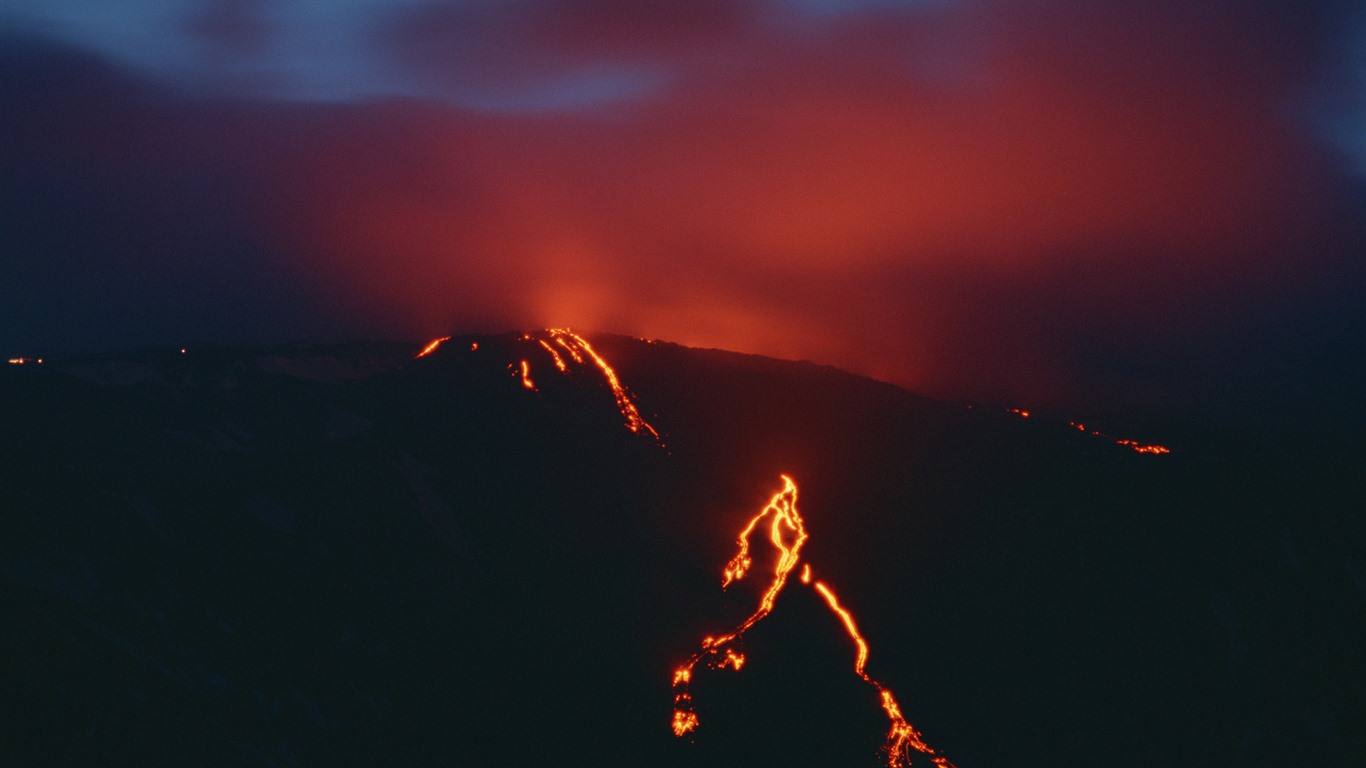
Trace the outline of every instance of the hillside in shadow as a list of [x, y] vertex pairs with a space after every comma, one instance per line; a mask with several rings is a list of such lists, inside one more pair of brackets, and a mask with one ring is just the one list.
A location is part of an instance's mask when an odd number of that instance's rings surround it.
[[802, 559], [839, 593], [871, 647], [868, 672], [895, 692], [908, 720], [957, 766], [1360, 765], [1365, 761], [1366, 542], [1361, 443], [1283, 442], [1263, 434], [1106, 434], [1169, 445], [1171, 454], [1142, 454], [1055, 417], [936, 402], [828, 367], [610, 336], [590, 337], [661, 440], [630, 428], [605, 376], [586, 362], [560, 372], [537, 340], [511, 334], [455, 337], [421, 359], [411, 344], [366, 343], [132, 353], [1, 369], [0, 583], [6, 712], [0, 748], [23, 764], [524, 766], [533, 764], [687, 766], [877, 766], [887, 723], [874, 691], [853, 674], [854, 645], [815, 592], [793, 582], [744, 640], [745, 668], [701, 671], [692, 687], [701, 726], [686, 739], [670, 733], [672, 671], [708, 635], [728, 630], [752, 611], [773, 567], [770, 550], [756, 546], [754, 575], [723, 592], [720, 577], [741, 528], [790, 474], [810, 537]]

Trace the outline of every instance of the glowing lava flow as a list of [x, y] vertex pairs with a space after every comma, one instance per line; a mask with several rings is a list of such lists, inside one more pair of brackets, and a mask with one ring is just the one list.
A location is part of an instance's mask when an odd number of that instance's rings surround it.
[[555, 366], [561, 373], [568, 373], [568, 366], [557, 350], [544, 340], [538, 340], [538, 342], [547, 352], [550, 355]]
[[1122, 439], [1114, 441], [1119, 445], [1128, 447], [1138, 453], [1159, 454], [1166, 454], [1171, 452], [1170, 449], [1160, 445], [1152, 444], [1142, 444], [1131, 440]]
[[[615, 371], [584, 337], [566, 328], [553, 328], [544, 330], [544, 335], [523, 334], [518, 341], [536, 343], [550, 358], [554, 366], [561, 374], [571, 375], [570, 361], [577, 365], [588, 365], [589, 361], [603, 376], [612, 392], [617, 407], [630, 431], [637, 434], [644, 433], [662, 446], [662, 440], [657, 430], [644, 419], [628, 392], [622, 385]], [[523, 358], [518, 364], [508, 366], [510, 372], [519, 379], [523, 388], [533, 392], [540, 392], [531, 375], [531, 362]], [[424, 358], [432, 354], [453, 337], [447, 336], [432, 340], [415, 355], [414, 359]], [[477, 351], [480, 345], [476, 342], [470, 344], [470, 351]], [[28, 359], [13, 359], [11, 363], [26, 363]]]
[[[529, 334], [523, 336], [522, 341], [534, 341], [548, 353], [554, 366], [562, 373], [568, 374], [570, 370], [566, 356], [576, 364], [585, 365], [589, 359], [603, 376], [611, 389], [618, 409], [631, 432], [647, 434], [658, 443], [661, 439], [657, 430], [644, 419], [629, 394], [621, 384], [616, 372], [586, 339], [568, 329], [552, 328], [545, 331], [549, 338], [537, 338]], [[524, 382], [527, 376], [524, 360]]]
[[1129, 448], [1135, 452], [1147, 454], [1168, 454], [1172, 451], [1167, 447], [1155, 444], [1142, 444], [1136, 441], [1127, 439], [1117, 439], [1096, 430], [1088, 430], [1084, 424], [1076, 422], [1069, 422], [1069, 425], [1082, 432], [1111, 441], [1118, 445]]
[[[780, 554], [773, 577], [756, 610], [734, 629], [724, 635], [704, 637], [699, 650], [673, 672], [674, 706], [671, 729], [680, 738], [697, 728], [699, 721], [688, 687], [697, 664], [704, 662], [709, 670], [730, 666], [739, 671], [745, 658], [733, 647], [752, 626], [769, 614], [789, 575], [800, 559], [800, 550], [808, 538], [803, 521], [797, 510], [797, 485], [788, 475], [782, 475], [783, 486], [745, 526], [738, 537], [739, 551], [727, 564], [723, 573], [723, 588], [745, 576], [752, 562], [749, 552], [749, 537], [765, 517], [772, 516], [768, 537]], [[849, 611], [840, 604], [833, 591], [821, 581], [812, 581], [811, 565], [805, 564], [801, 573], [801, 582], [812, 586], [839, 619], [856, 647], [855, 674], [878, 691], [880, 703], [890, 722], [884, 749], [889, 767], [898, 768], [911, 765], [912, 750], [926, 756], [939, 768], [955, 768], [926, 743], [922, 736], [904, 717], [891, 691], [868, 675], [865, 670], [869, 649]]]
[[520, 378], [523, 388], [533, 391], [538, 391], [536, 386], [530, 375], [530, 370], [528, 360], [522, 360], [520, 363]]
[[[1096, 430], [1089, 430], [1084, 424], [1076, 422], [1067, 422], [1070, 426], [1081, 432], [1110, 441], [1117, 445], [1128, 448], [1138, 453], [1159, 455], [1172, 453], [1170, 449], [1164, 446], [1155, 444], [1143, 444], [1133, 440], [1115, 438]], [[1006, 408], [1005, 410], [1022, 418], [1028, 419], [1031, 415], [1030, 411], [1016, 408]]]
[[415, 359], [426, 357], [436, 351], [441, 345], [443, 343], [451, 338], [449, 335], [445, 337], [437, 338], [427, 344], [415, 357]]

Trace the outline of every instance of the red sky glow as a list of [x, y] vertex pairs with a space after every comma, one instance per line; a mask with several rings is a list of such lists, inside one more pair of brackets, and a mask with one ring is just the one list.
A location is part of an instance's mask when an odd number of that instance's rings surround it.
[[[1353, 100], [1347, 61], [1335, 57], [1350, 10], [1269, 2], [1186, 4], [943, 2], [899, 9], [874, 3], [535, 1], [512, 6], [355, 0], [355, 53], [296, 60], [289, 45], [318, 30], [250, 4], [211, 3], [177, 34], [213, 41], [214, 58], [171, 45], [160, 59], [32, 12], [10, 20], [26, 42], [5, 64], [28, 79], [8, 100], [27, 107], [13, 137], [30, 148], [21, 161], [3, 218], [20, 236], [11, 258], [30, 259], [33, 243], [57, 241], [56, 256], [117, 274], [114, 286], [78, 285], [93, 313], [126, 317], [127, 330], [98, 336], [104, 346], [168, 341], [180, 317], [197, 337], [387, 335], [422, 339], [457, 331], [559, 326], [608, 331], [836, 364], [936, 395], [1143, 407], [1220, 398], [1226, 377], [1266, 373], [1243, 397], [1284, 390], [1285, 356], [1349, 316], [1362, 287], [1361, 180], [1320, 116]], [[78, 347], [80, 322], [69, 316], [3, 340], [13, 346]], [[54, 238], [64, 214], [113, 200], [113, 212]], [[1324, 349], [1312, 361], [1335, 387], [1361, 372]], [[20, 275], [43, 279], [55, 266], [21, 263]], [[205, 303], [163, 296], [168, 289], [210, 299]], [[25, 302], [27, 313], [64, 301]], [[256, 319], [229, 318], [234, 306]]]

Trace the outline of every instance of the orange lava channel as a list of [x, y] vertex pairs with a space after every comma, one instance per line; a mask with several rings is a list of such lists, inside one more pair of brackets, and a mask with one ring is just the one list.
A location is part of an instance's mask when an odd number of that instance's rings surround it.
[[533, 391], [538, 391], [536, 386], [530, 375], [530, 368], [527, 360], [520, 361], [520, 377], [523, 388]]
[[[1117, 439], [1096, 430], [1088, 430], [1084, 424], [1077, 422], [1067, 422], [1070, 426], [1081, 432], [1110, 441], [1117, 445], [1128, 448], [1136, 452], [1146, 454], [1167, 454], [1172, 453], [1170, 449], [1161, 445], [1153, 444], [1143, 444], [1133, 440], [1125, 439]], [[1006, 408], [1005, 410], [1022, 418], [1028, 419], [1031, 415], [1030, 411], [1016, 408]]]
[[[612, 392], [618, 409], [628, 429], [634, 433], [645, 434], [661, 445], [662, 440], [657, 430], [645, 420], [626, 389], [621, 383], [615, 371], [584, 337], [566, 328], [550, 328], [539, 334], [523, 334], [519, 340], [523, 342], [535, 342], [548, 356], [558, 372], [565, 375], [571, 375], [571, 364], [593, 367], [602, 375]], [[540, 391], [532, 378], [531, 361], [523, 359], [508, 368], [525, 389], [534, 392]], [[432, 340], [415, 355], [414, 359], [419, 359], [430, 355], [453, 337], [447, 336]], [[470, 344], [471, 352], [479, 349], [478, 342]], [[11, 359], [10, 363], [30, 362], [26, 359]]]
[[419, 359], [427, 356], [431, 354], [445, 342], [452, 338], [449, 336], [433, 339], [415, 356], [415, 359]]
[[1111, 441], [1120, 446], [1126, 447], [1138, 453], [1161, 455], [1171, 453], [1170, 449], [1164, 446], [1155, 444], [1143, 444], [1133, 440], [1125, 439], [1117, 439], [1096, 430], [1088, 430], [1084, 424], [1076, 422], [1069, 422], [1069, 425], [1082, 432]]
[[[628, 429], [634, 433], [646, 434], [657, 442], [661, 441], [658, 431], [644, 419], [628, 392], [622, 385], [615, 371], [584, 337], [566, 328], [552, 328], [546, 330], [547, 338], [540, 338], [527, 334], [522, 337], [522, 341], [535, 341], [550, 357], [552, 363], [558, 371], [567, 375], [570, 371], [569, 359], [578, 365], [587, 365], [589, 361], [602, 375], [612, 391], [617, 407], [623, 418]], [[525, 381], [528, 374], [523, 360]]]
[[[756, 515], [750, 518], [738, 537], [739, 550], [723, 570], [723, 587], [745, 576], [752, 562], [749, 552], [749, 537], [766, 518], [772, 518], [768, 525], [769, 539], [779, 554], [771, 582], [753, 613], [728, 633], [703, 638], [700, 649], [673, 673], [674, 702], [672, 730], [680, 738], [696, 729], [700, 721], [688, 686], [698, 664], [712, 670], [730, 666], [739, 671], [745, 658], [734, 648], [745, 632], [772, 611], [776, 599], [799, 560], [801, 548], [809, 537], [797, 508], [797, 486], [790, 476], [782, 475], [783, 486]], [[841, 604], [831, 588], [821, 581], [813, 581], [810, 565], [804, 564], [800, 577], [801, 583], [812, 586], [842, 623], [856, 649], [854, 669], [856, 675], [877, 690], [880, 703], [891, 724], [884, 745], [888, 766], [895, 768], [910, 766], [915, 751], [940, 768], [954, 768], [950, 762], [925, 743], [922, 736], [904, 717], [891, 691], [866, 673], [865, 667], [869, 652], [868, 644], [859, 632], [852, 614]]]

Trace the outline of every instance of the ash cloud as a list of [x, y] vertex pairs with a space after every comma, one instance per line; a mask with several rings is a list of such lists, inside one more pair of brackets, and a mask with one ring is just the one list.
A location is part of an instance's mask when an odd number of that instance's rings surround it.
[[[1031, 405], [1179, 409], [1332, 401], [1364, 380], [1350, 350], [1363, 341], [1363, 184], [1348, 154], [1317, 131], [1307, 105], [1352, 81], [1333, 69], [1344, 8], [1285, 4], [937, 3], [892, 10], [880, 4], [598, 3], [373, 5], [358, 49], [384, 98], [320, 103], [168, 88], [101, 58], [30, 38], [6, 54], [6, 144], [26, 149], [4, 160], [5, 256], [24, 288], [4, 309], [5, 345], [16, 353], [235, 336], [439, 335], [448, 330], [563, 324], [833, 363], [941, 396], [1003, 398]], [[227, 3], [201, 19], [222, 53], [289, 46], [287, 30], [262, 38], [247, 4]]]

